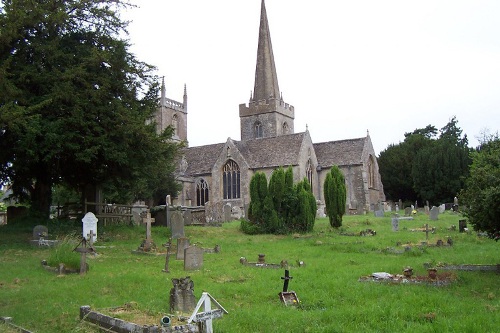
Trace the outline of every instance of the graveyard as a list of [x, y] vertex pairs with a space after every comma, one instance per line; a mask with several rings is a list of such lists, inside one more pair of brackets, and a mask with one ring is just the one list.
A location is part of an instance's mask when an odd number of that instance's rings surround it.
[[[170, 228], [164, 226], [130, 225], [92, 225], [96, 230], [82, 230], [82, 222], [33, 221], [30, 225], [8, 225], [0, 227], [0, 316], [15, 325], [0, 324], [0, 332], [17, 332], [16, 326], [31, 332], [100, 332], [95, 325], [81, 318], [80, 312], [95, 311], [126, 323], [134, 323], [145, 330], [146, 326], [161, 327], [161, 320], [173, 325], [192, 325], [213, 315], [213, 332], [495, 332], [500, 325], [500, 277], [497, 265], [500, 261], [498, 243], [472, 230], [459, 228], [459, 221], [464, 219], [458, 212], [445, 211], [435, 219], [422, 212], [395, 221], [391, 213], [344, 216], [342, 228], [332, 229], [325, 217], [316, 220], [313, 232], [305, 234], [277, 235], [246, 235], [239, 230], [240, 221], [227, 222], [219, 226], [186, 226], [173, 237]], [[38, 227], [36, 234], [43, 234], [45, 240], [59, 241], [71, 236], [75, 239], [74, 254], [78, 259], [87, 261], [84, 269], [73, 273], [44, 269], [42, 262], [51, 256], [57, 245], [39, 241], [33, 243], [34, 227], [45, 223], [46, 230]], [[139, 254], [137, 249], [154, 243], [156, 254]], [[379, 283], [387, 275], [402, 283]], [[211, 310], [202, 312], [207, 299], [211, 299]], [[446, 277], [448, 283], [434, 283], [442, 277]], [[90, 237], [82, 243], [82, 232]]]

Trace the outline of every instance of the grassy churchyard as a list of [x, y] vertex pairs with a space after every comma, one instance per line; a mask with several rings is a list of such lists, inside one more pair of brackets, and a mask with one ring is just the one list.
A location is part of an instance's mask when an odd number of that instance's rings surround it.
[[[32, 237], [32, 226], [23, 228], [10, 225], [0, 227], [0, 317], [13, 317], [13, 323], [33, 332], [98, 332], [95, 328], [79, 319], [80, 306], [87, 305], [96, 310], [122, 306], [129, 311], [116, 312], [113, 316], [143, 324], [159, 324], [160, 317], [169, 314], [169, 292], [172, 287], [171, 279], [190, 276], [193, 281], [196, 300], [206, 290], [230, 313], [213, 322], [215, 332], [426, 332], [498, 332], [500, 325], [500, 276], [492, 271], [446, 271], [451, 283], [441, 286], [425, 283], [384, 283], [358, 280], [375, 272], [402, 274], [404, 268], [411, 265], [415, 276], [428, 276], [424, 262], [438, 268], [438, 276], [445, 271], [439, 268], [445, 264], [500, 264], [499, 244], [474, 232], [458, 233], [459, 215], [446, 211], [437, 221], [430, 221], [426, 214], [418, 214], [413, 221], [399, 221], [399, 231], [392, 231], [390, 214], [380, 218], [372, 216], [345, 216], [341, 230], [333, 230], [326, 219], [317, 219], [312, 233], [279, 236], [271, 235], [248, 236], [239, 231], [239, 221], [226, 223], [221, 227], [187, 226], [185, 232], [190, 241], [208, 249], [220, 244], [221, 253], [205, 253], [203, 269], [195, 271], [184, 271], [183, 262], [171, 255], [168, 273], [164, 273], [165, 257], [131, 254], [145, 237], [145, 227], [98, 227], [97, 257], [88, 256], [89, 272], [82, 276], [78, 274], [60, 275], [44, 270], [40, 261], [54, 256], [56, 249], [31, 247], [29, 241]], [[290, 276], [289, 290], [295, 291], [300, 302], [298, 306], [285, 306], [277, 296], [283, 287], [284, 269], [253, 267], [239, 263], [243, 256], [250, 262], [256, 262], [259, 254], [264, 254], [267, 264], [288, 260]], [[48, 224], [50, 238], [68, 239], [68, 234], [81, 232], [81, 226], [72, 228], [54, 225]], [[152, 227], [152, 237], [156, 244], [166, 243], [170, 231], [163, 227]], [[447, 236], [452, 237], [452, 246], [420, 246], [423, 241], [433, 245], [440, 239], [446, 244]], [[430, 234], [416, 230], [427, 224], [436, 231]], [[359, 236], [360, 232], [369, 229], [376, 231], [376, 236]], [[6, 324], [0, 324], [0, 332], [14, 332]]]

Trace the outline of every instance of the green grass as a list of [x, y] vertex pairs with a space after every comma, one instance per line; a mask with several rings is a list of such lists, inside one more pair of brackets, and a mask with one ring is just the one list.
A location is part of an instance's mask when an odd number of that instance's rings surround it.
[[[376, 230], [376, 236], [343, 236], [329, 226], [327, 219], [317, 219], [313, 233], [282, 236], [241, 234], [237, 220], [219, 227], [186, 227], [186, 234], [192, 242], [208, 248], [221, 245], [221, 254], [205, 254], [203, 270], [193, 272], [183, 271], [183, 262], [171, 257], [169, 274], [163, 273], [165, 256], [147, 256], [130, 254], [140, 245], [145, 232], [143, 227], [108, 227], [99, 229], [98, 249], [99, 255], [88, 259], [90, 270], [86, 275], [68, 275], [60, 277], [43, 269], [39, 263], [55, 250], [29, 247], [32, 227], [6, 226], [0, 228], [0, 316], [13, 316], [15, 324], [36, 332], [94, 332], [79, 320], [79, 306], [89, 305], [94, 309], [120, 306], [128, 302], [136, 302], [139, 309], [158, 318], [169, 312], [169, 291], [172, 286], [171, 279], [188, 276], [194, 281], [196, 298], [206, 290], [223, 305], [229, 314], [213, 322], [215, 332], [489, 332], [496, 332], [500, 326], [500, 276], [492, 272], [454, 272], [459, 280], [446, 287], [423, 285], [401, 285], [358, 282], [358, 278], [376, 272], [401, 273], [405, 266], [412, 266], [416, 275], [427, 275], [423, 263], [474, 264], [500, 264], [499, 244], [489, 239], [448, 229], [452, 224], [457, 226], [460, 216], [445, 212], [437, 221], [429, 221], [427, 216], [419, 215], [412, 221], [400, 221], [400, 231], [393, 233], [389, 214], [382, 218], [367, 216], [345, 216], [342, 231], [353, 234], [368, 229]], [[287, 307], [280, 303], [278, 295], [283, 285], [283, 270], [248, 267], [239, 263], [240, 257], [246, 257], [249, 262], [256, 262], [259, 253], [264, 253], [268, 263], [290, 262], [290, 289], [295, 291], [300, 301], [300, 307]], [[396, 254], [391, 250], [403, 250], [395, 244], [418, 244], [426, 240], [424, 232], [409, 231], [427, 224], [436, 228], [436, 234], [429, 234], [429, 244], [450, 236], [455, 244], [451, 247], [414, 247], [408, 253]], [[81, 229], [81, 225], [49, 225], [49, 232], [60, 238]], [[165, 243], [169, 233], [167, 228], [153, 227], [153, 238], [157, 245]], [[296, 265], [299, 260], [306, 264], [302, 268]]]

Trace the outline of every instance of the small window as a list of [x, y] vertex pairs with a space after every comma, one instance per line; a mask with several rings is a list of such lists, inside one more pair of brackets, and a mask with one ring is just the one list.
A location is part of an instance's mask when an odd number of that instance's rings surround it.
[[311, 191], [313, 187], [313, 170], [311, 160], [309, 159], [306, 166], [306, 176], [309, 183], [311, 187]]
[[197, 181], [196, 186], [196, 200], [197, 206], [204, 206], [207, 201], [208, 203], [209, 199], [209, 190], [207, 182], [203, 179], [201, 179]]
[[373, 156], [371, 155], [369, 156], [368, 165], [368, 187], [370, 188], [374, 188], [375, 186], [375, 178], [374, 165]]
[[177, 114], [174, 114], [172, 118], [172, 126], [174, 130], [174, 135], [177, 136], [178, 136], [178, 118]]
[[288, 125], [287, 122], [284, 122], [282, 126], [282, 130], [283, 134], [289, 134], [289, 132], [290, 130]]
[[257, 121], [254, 126], [255, 139], [256, 138], [262, 138], [263, 136], [263, 132], [262, 123], [259, 121]]

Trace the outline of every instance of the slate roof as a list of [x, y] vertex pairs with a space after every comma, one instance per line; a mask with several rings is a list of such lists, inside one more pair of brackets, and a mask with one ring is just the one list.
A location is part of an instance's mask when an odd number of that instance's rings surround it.
[[236, 142], [236, 145], [246, 160], [251, 169], [284, 166], [294, 165], [298, 164], [298, 160], [301, 146], [304, 139], [305, 133], [302, 133], [284, 135], [276, 137], [266, 138], [262, 138]]
[[343, 166], [344, 165], [358, 165], [363, 163], [362, 156], [366, 138], [357, 138], [355, 139], [351, 139], [318, 143], [313, 144], [319, 165], [323, 167], [330, 167], [333, 165]]
[[186, 174], [202, 174], [211, 173], [212, 168], [225, 145], [225, 143], [217, 143], [219, 144], [214, 144], [194, 147], [186, 148], [182, 151], [186, 159], [188, 163], [188, 166], [186, 170]]

